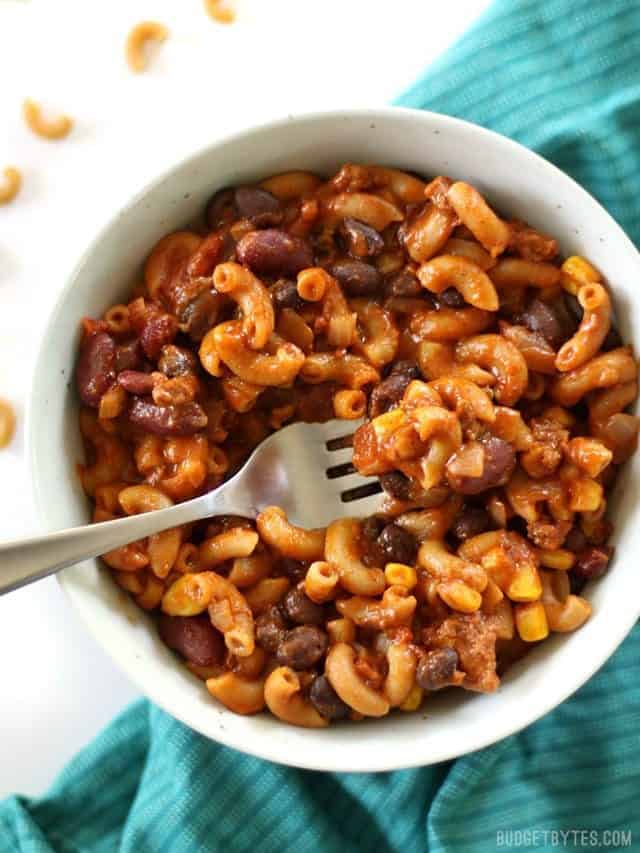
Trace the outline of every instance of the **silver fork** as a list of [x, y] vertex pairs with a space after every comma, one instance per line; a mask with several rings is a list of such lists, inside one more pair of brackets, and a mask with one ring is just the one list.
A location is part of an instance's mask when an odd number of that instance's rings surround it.
[[272, 434], [257, 447], [242, 468], [230, 479], [206, 494], [162, 510], [55, 532], [31, 538], [0, 543], [0, 595], [45, 577], [69, 566], [167, 529], [213, 516], [227, 514], [253, 518], [266, 506], [275, 505], [283, 509], [292, 523], [306, 527], [322, 527], [338, 517], [371, 514], [377, 505], [381, 489], [377, 478], [359, 476], [351, 462], [351, 437], [359, 422], [334, 420], [323, 424], [293, 424]]

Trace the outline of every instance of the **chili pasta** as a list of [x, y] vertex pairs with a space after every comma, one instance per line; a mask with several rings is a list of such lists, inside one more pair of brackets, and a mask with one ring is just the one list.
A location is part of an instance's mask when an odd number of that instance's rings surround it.
[[619, 469], [636, 449], [639, 419], [628, 411], [637, 396], [637, 366], [632, 350], [619, 339], [607, 283], [586, 259], [574, 256], [562, 261], [555, 239], [497, 212], [473, 186], [441, 175], [429, 181], [395, 169], [347, 163], [329, 180], [300, 170], [274, 176], [254, 185], [220, 189], [209, 202], [203, 222], [158, 241], [129, 302], [112, 306], [100, 319], [85, 319], [76, 374], [87, 460], [78, 469], [97, 521], [143, 512], [201, 495], [238, 470], [257, 443], [291, 421], [364, 420], [353, 436], [353, 466], [364, 475], [379, 477], [383, 491], [378, 512], [367, 518], [338, 518], [325, 529], [301, 529], [279, 507], [264, 507], [256, 520], [221, 516], [167, 531], [103, 555], [115, 582], [155, 617], [160, 635], [217, 700], [238, 714], [268, 711], [289, 724], [318, 729], [340, 719], [415, 711], [443, 687], [494, 692], [506, 667], [551, 633], [577, 630], [592, 610], [581, 592], [585, 583], [607, 572], [612, 554], [607, 502]]

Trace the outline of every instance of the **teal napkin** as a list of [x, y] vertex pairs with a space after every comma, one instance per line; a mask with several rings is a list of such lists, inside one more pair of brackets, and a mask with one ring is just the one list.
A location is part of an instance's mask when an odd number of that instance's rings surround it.
[[[383, 774], [325, 774], [286, 768], [246, 756], [202, 738], [144, 700], [130, 707], [69, 764], [47, 795], [33, 800], [14, 795], [0, 804], [0, 852], [123, 851], [146, 853], [297, 851], [408, 853], [415, 851], [492, 851], [503, 847], [540, 851], [554, 849], [640, 849], [640, 686], [638, 678], [640, 630], [636, 629], [605, 667], [583, 689], [538, 723], [494, 746], [448, 764]], [[630, 0], [500, 0], [456, 46], [428, 71], [397, 103], [464, 117], [510, 136], [541, 152], [593, 192], [636, 240], [640, 237], [640, 180], [635, 152], [640, 145], [640, 3]]]

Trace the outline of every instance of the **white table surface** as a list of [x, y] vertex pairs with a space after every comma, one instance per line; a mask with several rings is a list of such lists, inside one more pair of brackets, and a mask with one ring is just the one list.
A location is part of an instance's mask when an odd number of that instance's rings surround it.
[[[86, 0], [0, 0], [0, 170], [10, 163], [22, 169], [25, 186], [16, 202], [0, 210], [0, 394], [12, 401], [18, 413], [18, 429], [11, 447], [0, 454], [0, 537], [7, 538], [37, 531], [23, 437], [24, 413], [41, 328], [71, 269], [98, 228], [140, 187], [183, 156], [230, 131], [275, 117], [312, 110], [388, 104], [478, 16], [489, 0], [457, 0], [454, 6], [429, 0], [306, 0], [237, 0], [238, 20], [227, 28], [209, 21], [199, 0], [141, 0], [109, 3]], [[139, 693], [82, 628], [53, 578], [0, 598], [0, 798], [9, 792], [42, 793], [67, 760]], [[170, 39], [158, 50], [148, 74], [132, 76], [123, 60], [123, 41], [131, 25], [151, 17], [170, 27]], [[41, 101], [53, 112], [64, 111], [77, 120], [72, 136], [53, 144], [34, 137], [23, 124], [19, 107], [26, 96]]]

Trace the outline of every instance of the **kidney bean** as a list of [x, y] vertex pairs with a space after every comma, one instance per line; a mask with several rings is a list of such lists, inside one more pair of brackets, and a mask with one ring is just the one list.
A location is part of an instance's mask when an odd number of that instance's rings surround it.
[[168, 647], [178, 652], [189, 661], [200, 666], [208, 666], [221, 662], [224, 654], [224, 645], [221, 634], [212, 626], [208, 616], [171, 616], [161, 612], [159, 619], [158, 627], [161, 638]]
[[97, 332], [85, 338], [82, 344], [76, 370], [76, 381], [78, 392], [83, 403], [92, 407], [97, 407], [102, 396], [116, 380], [116, 346], [112, 336], [105, 332]]
[[414, 563], [417, 553], [418, 546], [415, 538], [407, 531], [393, 523], [386, 525], [376, 540], [376, 544], [381, 551], [384, 558], [385, 562], [396, 562], [411, 565]]
[[298, 624], [315, 625], [321, 625], [324, 621], [324, 614], [322, 606], [311, 601], [302, 590], [296, 587], [290, 590], [286, 595], [282, 603], [282, 606], [285, 616], [293, 622]]
[[484, 469], [482, 475], [475, 477], [462, 476], [452, 473], [448, 466], [447, 471], [447, 482], [454, 491], [464, 494], [473, 495], [504, 484], [508, 481], [514, 469], [516, 460], [515, 452], [511, 444], [499, 438], [492, 436], [481, 440], [484, 447]]
[[451, 287], [446, 289], [438, 295], [438, 302], [447, 307], [452, 308], [461, 308], [465, 306], [465, 300], [456, 288]]
[[163, 436], [177, 436], [192, 435], [201, 430], [207, 425], [207, 416], [199, 404], [190, 402], [180, 406], [158, 406], [143, 397], [134, 397], [129, 410], [129, 419], [131, 423], [153, 434]]
[[393, 372], [373, 389], [369, 401], [368, 413], [370, 418], [374, 418], [384, 413], [400, 401], [407, 386], [414, 378], [418, 378], [421, 374], [413, 364], [409, 369], [409, 363], [401, 362]]
[[275, 655], [287, 629], [285, 620], [281, 611], [278, 605], [273, 605], [257, 617], [255, 624], [256, 640], [265, 651], [270, 654]]
[[161, 312], [150, 314], [145, 321], [140, 334], [140, 344], [146, 356], [153, 360], [157, 359], [163, 347], [172, 342], [178, 330], [176, 318], [171, 315]]
[[515, 318], [516, 324], [525, 326], [531, 331], [541, 334], [550, 345], [556, 350], [568, 339], [567, 328], [551, 305], [535, 297], [529, 303], [523, 312]]
[[377, 231], [370, 226], [356, 219], [347, 217], [343, 221], [340, 230], [345, 239], [348, 248], [349, 254], [356, 258], [360, 258], [378, 255], [384, 248], [384, 240]]
[[294, 310], [298, 310], [303, 306], [303, 301], [298, 294], [296, 282], [290, 279], [282, 278], [277, 281], [270, 289], [270, 293], [274, 306], [278, 309], [289, 308]]
[[249, 219], [256, 228], [264, 228], [280, 224], [283, 218], [283, 213], [279, 200], [269, 192], [257, 187], [241, 187], [235, 190], [234, 197], [235, 205], [241, 217]]
[[290, 579], [294, 583], [298, 583], [303, 580], [307, 572], [307, 568], [304, 563], [290, 558], [284, 558], [280, 561], [279, 565], [284, 575]]
[[158, 362], [158, 370], [170, 378], [196, 372], [197, 368], [197, 360], [194, 354], [190, 350], [173, 345], [165, 345], [162, 350], [160, 358]]
[[420, 659], [416, 672], [416, 681], [423, 690], [430, 691], [439, 690], [453, 683], [453, 679], [458, 663], [458, 654], [452, 647], [447, 647], [430, 651]]
[[116, 363], [115, 365], [116, 373], [126, 370], [138, 370], [142, 364], [142, 355], [138, 339], [137, 338], [117, 346], [116, 353]]
[[403, 270], [392, 275], [388, 280], [385, 286], [385, 295], [388, 297], [414, 297], [426, 294], [426, 292], [415, 275], [407, 270]]
[[310, 245], [305, 239], [291, 235], [284, 231], [272, 228], [249, 232], [238, 242], [236, 250], [238, 261], [247, 266], [258, 275], [279, 276], [294, 276], [303, 269], [313, 266], [313, 255]]
[[387, 473], [380, 475], [379, 480], [381, 485], [385, 492], [395, 499], [403, 501], [411, 500], [412, 488], [411, 480], [399, 471], [392, 471]]
[[236, 216], [234, 204], [234, 190], [230, 188], [220, 190], [214, 194], [207, 204], [205, 213], [205, 217], [208, 225], [211, 230], [215, 230], [226, 224], [230, 223]]
[[277, 655], [278, 663], [283, 666], [288, 666], [295, 670], [307, 670], [316, 664], [326, 652], [328, 644], [327, 634], [318, 627], [311, 625], [300, 625], [286, 633], [278, 646]]
[[324, 717], [328, 719], [341, 719], [348, 716], [350, 709], [340, 698], [324, 675], [320, 675], [314, 679], [310, 690], [309, 699], [318, 712]]
[[490, 519], [487, 511], [480, 507], [464, 507], [461, 513], [456, 520], [451, 531], [458, 539], [463, 541], [486, 531], [490, 524]]
[[587, 548], [580, 553], [571, 571], [577, 577], [586, 581], [601, 577], [607, 570], [614, 551], [613, 546], [602, 546], [600, 547], [591, 547]]
[[151, 394], [154, 386], [154, 380], [151, 374], [140, 371], [132, 370], [124, 370], [118, 374], [117, 381], [127, 392], [136, 395], [142, 396]]
[[382, 276], [375, 267], [360, 260], [341, 260], [331, 265], [330, 272], [340, 283], [347, 295], [355, 297], [375, 294], [382, 287]]

